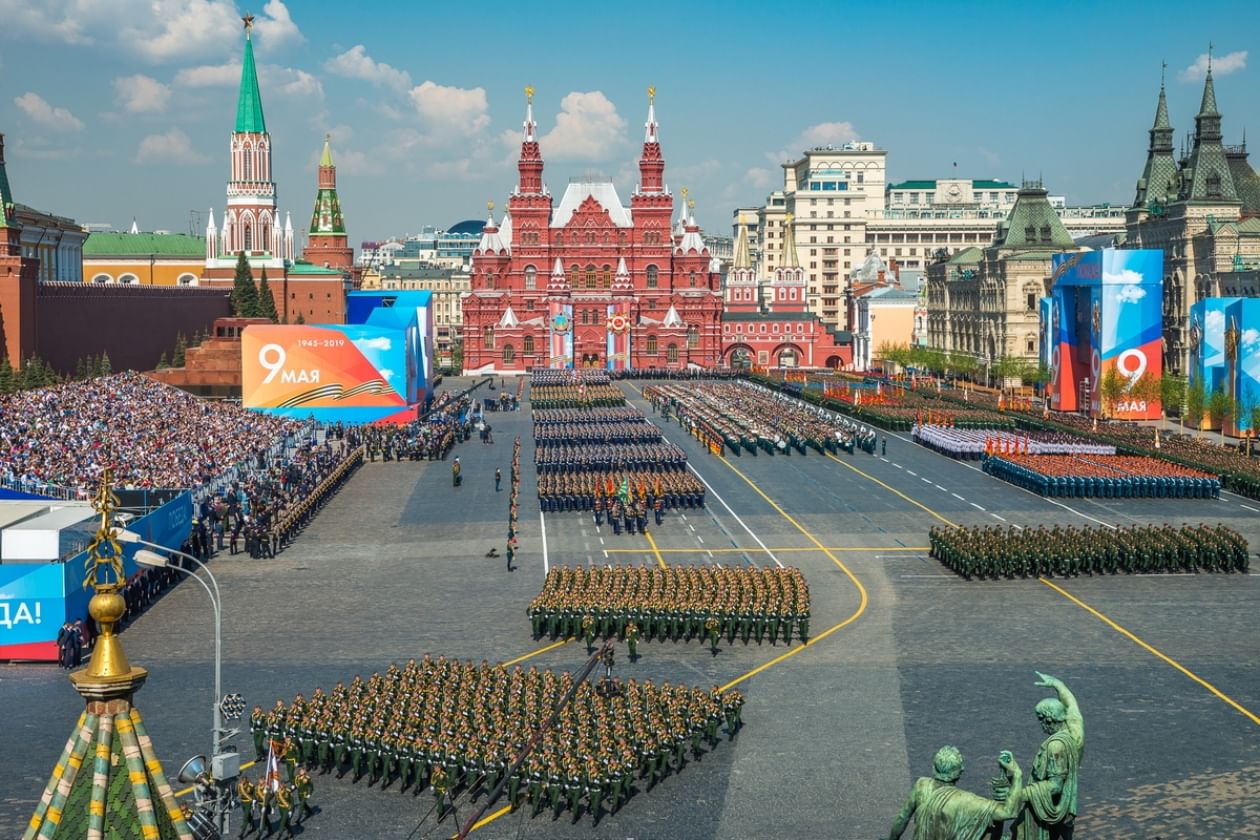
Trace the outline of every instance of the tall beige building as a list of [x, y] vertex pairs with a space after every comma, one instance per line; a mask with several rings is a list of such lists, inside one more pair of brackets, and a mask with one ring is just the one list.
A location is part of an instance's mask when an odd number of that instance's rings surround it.
[[[832, 326], [852, 330], [848, 315], [855, 310], [846, 304], [850, 273], [873, 251], [903, 276], [921, 274], [942, 254], [949, 257], [967, 248], [985, 247], [992, 242], [994, 227], [1013, 211], [1019, 189], [1006, 181], [954, 178], [886, 183], [886, 152], [869, 142], [858, 142], [807, 150], [799, 160], [784, 165], [784, 188], [770, 194], [761, 208], [736, 210], [735, 226], [755, 212], [758, 230], [749, 239], [760, 244], [759, 274], [773, 271], [782, 240], [786, 213], [795, 214], [796, 244], [807, 278], [811, 309]], [[1046, 196], [1046, 202], [1072, 237], [1122, 233], [1125, 226], [1125, 209], [1108, 205], [1070, 208], [1062, 197]]]

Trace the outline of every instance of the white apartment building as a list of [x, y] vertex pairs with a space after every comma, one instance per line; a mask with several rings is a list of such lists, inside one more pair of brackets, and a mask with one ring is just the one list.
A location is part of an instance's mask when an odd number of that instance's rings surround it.
[[[955, 178], [886, 183], [886, 152], [870, 142], [855, 142], [836, 147], [821, 147], [805, 151], [801, 159], [784, 164], [784, 189], [771, 193], [762, 207], [737, 209], [735, 226], [755, 212], [758, 230], [749, 240], [760, 245], [759, 276], [772, 272], [780, 252], [786, 214], [794, 215], [797, 250], [806, 275], [811, 309], [830, 325], [851, 331], [844, 299], [850, 275], [872, 249], [888, 262], [895, 262], [898, 271], [920, 276], [941, 251], [951, 256], [968, 247], [985, 247], [994, 240], [996, 228], [1014, 206], [1019, 187], [1006, 181]], [[1125, 226], [1125, 208], [1112, 206], [1070, 207], [1062, 196], [1053, 196], [1049, 201], [1073, 238], [1103, 234], [1122, 234]]]

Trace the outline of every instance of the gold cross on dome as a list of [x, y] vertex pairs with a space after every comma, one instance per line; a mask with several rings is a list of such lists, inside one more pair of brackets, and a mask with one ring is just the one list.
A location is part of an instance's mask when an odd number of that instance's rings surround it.
[[655, 86], [649, 86], [647, 89], [649, 101], [650, 104], [654, 103], [655, 93], [656, 95], [656, 90]]

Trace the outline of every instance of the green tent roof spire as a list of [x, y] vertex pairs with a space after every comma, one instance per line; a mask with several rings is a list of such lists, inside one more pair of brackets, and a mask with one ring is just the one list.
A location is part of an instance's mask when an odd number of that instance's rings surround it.
[[266, 128], [253, 53], [251, 33], [253, 20], [251, 15], [244, 16], [246, 35], [237, 113], [235, 128], [235, 132], [249, 132], [266, 133]]
[[14, 199], [7, 176], [4, 157], [4, 134], [0, 132], [0, 228], [17, 227], [13, 212]]

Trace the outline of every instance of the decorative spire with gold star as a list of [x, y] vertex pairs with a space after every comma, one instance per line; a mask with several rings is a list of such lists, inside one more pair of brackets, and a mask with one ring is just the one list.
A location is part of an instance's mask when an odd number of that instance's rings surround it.
[[192, 833], [173, 794], [132, 698], [149, 673], [143, 668], [130, 665], [114, 629], [127, 608], [119, 590], [125, 580], [122, 550], [114, 535], [113, 518], [119, 502], [112, 489], [112, 470], [106, 470], [92, 504], [102, 520], [93, 541], [88, 548], [84, 587], [96, 590], [87, 609], [100, 628], [88, 667], [69, 676], [72, 684], [87, 704], [61, 754], [23, 835], [23, 840], [54, 840], [89, 837], [135, 837], [147, 840], [193, 840]]

